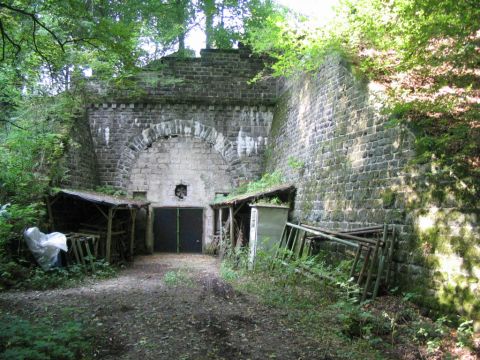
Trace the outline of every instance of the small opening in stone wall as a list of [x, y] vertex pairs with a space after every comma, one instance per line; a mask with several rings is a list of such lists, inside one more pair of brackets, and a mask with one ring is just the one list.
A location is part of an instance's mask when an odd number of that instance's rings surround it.
[[132, 195], [133, 199], [138, 200], [146, 200], [147, 196], [147, 192], [145, 191], [133, 191]]
[[176, 184], [175, 191], [175, 195], [178, 199], [182, 199], [186, 198], [187, 194], [187, 185], [181, 184], [177, 185]]

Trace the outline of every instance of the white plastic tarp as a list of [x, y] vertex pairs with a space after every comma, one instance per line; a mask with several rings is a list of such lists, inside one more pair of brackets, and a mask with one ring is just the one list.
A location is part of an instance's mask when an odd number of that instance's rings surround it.
[[48, 270], [56, 264], [60, 250], [67, 251], [67, 242], [66, 237], [64, 234], [57, 232], [46, 234], [42, 233], [37, 227], [30, 227], [24, 233], [24, 237], [28, 247], [36, 260], [43, 270]]

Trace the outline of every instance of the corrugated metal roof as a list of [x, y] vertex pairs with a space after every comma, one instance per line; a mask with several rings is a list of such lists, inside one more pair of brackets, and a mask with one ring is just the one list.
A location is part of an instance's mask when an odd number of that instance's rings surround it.
[[108, 195], [91, 191], [87, 191], [64, 189], [60, 189], [57, 193], [57, 195], [64, 194], [62, 195], [78, 198], [87, 201], [99, 204], [118, 207], [119, 206], [134, 207], [138, 208], [148, 206], [149, 202], [135, 200], [123, 197]]
[[281, 185], [278, 185], [258, 192], [242, 194], [231, 198], [227, 198], [226, 200], [221, 200], [210, 205], [213, 207], [218, 207], [235, 205], [239, 203], [246, 202], [258, 198], [270, 196], [280, 193], [295, 190], [295, 186], [292, 184], [285, 184]]

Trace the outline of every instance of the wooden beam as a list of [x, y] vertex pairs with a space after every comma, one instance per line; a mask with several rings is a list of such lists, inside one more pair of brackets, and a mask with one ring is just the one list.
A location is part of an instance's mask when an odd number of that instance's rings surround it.
[[[108, 221], [109, 217], [101, 208], [101, 207], [96, 204], [95, 205], [96, 207], [103, 216], [104, 216]], [[110, 209], [109, 207], [109, 215], [110, 213], [111, 207]]]
[[113, 208], [109, 208], [108, 212], [107, 221], [108, 221], [107, 226], [106, 248], [106, 258], [107, 262], [111, 262], [112, 241], [112, 228], [113, 212]]
[[288, 226], [299, 230], [306, 231], [313, 234], [327, 239], [333, 241], [337, 242], [356, 248], [358, 248], [359, 245], [346, 240], [340, 239], [337, 237], [328, 234], [322, 231], [319, 231], [318, 228], [312, 229], [314, 228], [310, 226], [300, 225], [296, 225], [291, 223], [287, 223]]
[[221, 208], [219, 208], [219, 214], [218, 218], [219, 226], [219, 240], [220, 246], [223, 246], [223, 218], [222, 220], [223, 214], [223, 209]]
[[[376, 265], [379, 252], [381, 243], [381, 239], [379, 238], [376, 243], [374, 249], [372, 261], [370, 265], [365, 286], [363, 290], [363, 292], [361, 300], [362, 302], [366, 300], [368, 293], [369, 288], [371, 283], [374, 269], [375, 265]], [[384, 236], [386, 236], [386, 232], [385, 231]]]
[[135, 232], [135, 224], [137, 212], [137, 209], [135, 208], [131, 209], [130, 210], [131, 218], [132, 222], [131, 227], [130, 246], [130, 255], [132, 258], [133, 261], [134, 252]]
[[233, 206], [230, 206], [229, 209], [230, 230], [230, 240], [232, 248], [233, 249], [235, 248], [234, 229], [234, 221]]
[[238, 212], [242, 209], [245, 204], [246, 203], [241, 203], [243, 204], [240, 204], [234, 212], [234, 216], [236, 216]]
[[146, 218], [147, 223], [146, 224], [147, 228], [145, 242], [147, 248], [149, 253], [153, 253], [154, 251], [154, 241], [153, 222], [154, 211], [153, 207], [148, 207], [147, 210], [147, 220]]

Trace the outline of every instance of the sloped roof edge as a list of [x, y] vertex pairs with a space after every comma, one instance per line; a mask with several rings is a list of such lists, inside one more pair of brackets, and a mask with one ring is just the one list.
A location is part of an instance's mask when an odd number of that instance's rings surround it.
[[267, 189], [256, 192], [243, 194], [230, 198], [226, 200], [212, 203], [210, 205], [215, 208], [229, 206], [234, 205], [252, 200], [260, 197], [271, 196], [279, 193], [296, 190], [294, 184], [283, 184], [281, 185], [274, 186]]
[[80, 199], [94, 203], [104, 205], [117, 207], [122, 206], [134, 208], [139, 208], [148, 206], [150, 203], [148, 202], [140, 201], [123, 197], [114, 196], [96, 192], [90, 191], [77, 190], [67, 189], [60, 189], [54, 196], [63, 195]]

